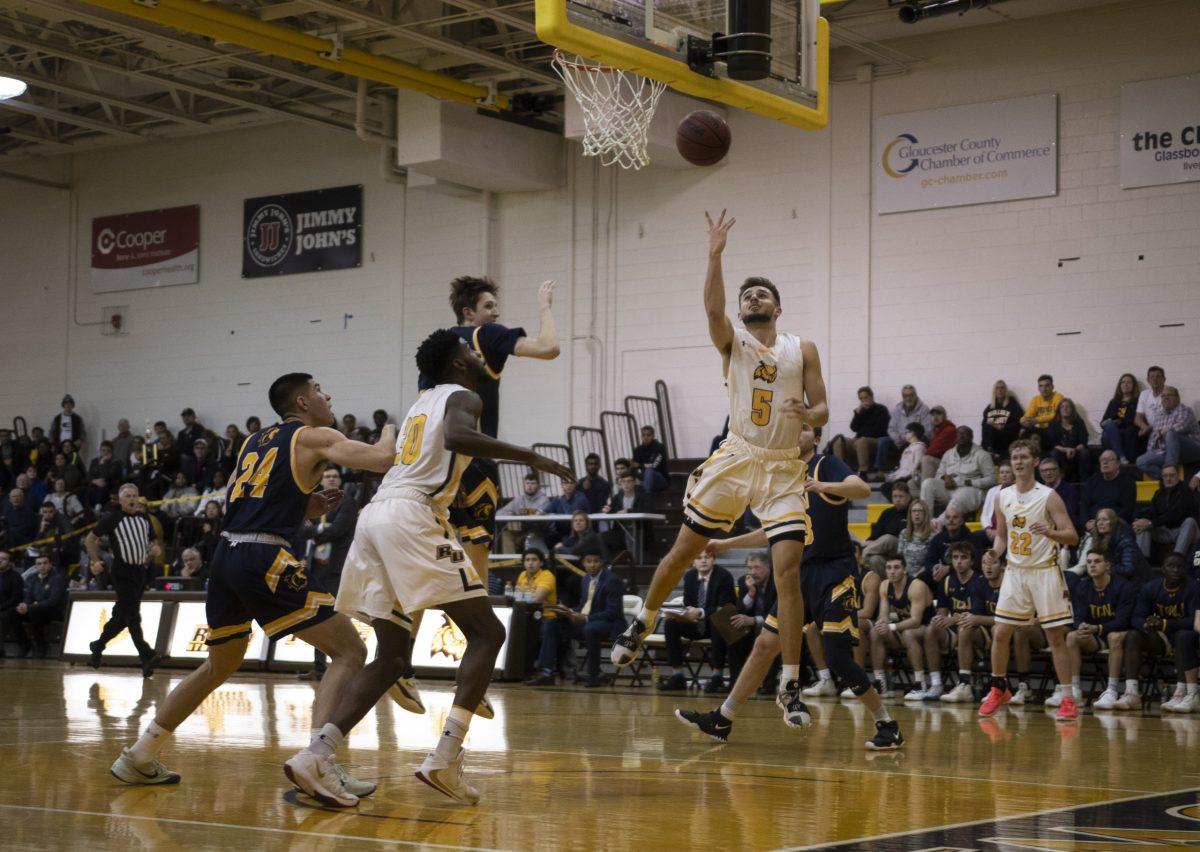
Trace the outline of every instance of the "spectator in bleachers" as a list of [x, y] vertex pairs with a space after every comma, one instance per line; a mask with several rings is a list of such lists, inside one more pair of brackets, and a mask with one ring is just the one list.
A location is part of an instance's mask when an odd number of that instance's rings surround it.
[[518, 576], [516, 587], [518, 594], [529, 594], [531, 604], [542, 604], [542, 617], [539, 624], [540, 644], [538, 651], [535, 672], [524, 683], [537, 686], [555, 684], [561, 643], [555, 620], [560, 617], [556, 611], [558, 603], [556, 576], [545, 566], [545, 555], [534, 547], [523, 552], [523, 572]]
[[1122, 469], [1116, 451], [1107, 448], [1099, 455], [1099, 470], [1084, 482], [1080, 490], [1079, 513], [1079, 522], [1088, 533], [1095, 530], [1095, 515], [1101, 509], [1107, 508], [1115, 511], [1118, 517], [1127, 522], [1132, 522], [1136, 503], [1136, 483], [1131, 475]]
[[718, 565], [712, 552], [705, 551], [698, 556], [683, 577], [683, 611], [665, 610], [663, 628], [666, 644], [668, 675], [660, 676], [657, 685], [660, 690], [685, 690], [688, 686], [687, 677], [683, 670], [684, 639], [691, 641], [707, 638], [711, 640], [711, 662], [715, 673], [704, 689], [709, 693], [721, 692], [725, 687], [723, 675], [727, 657], [727, 645], [720, 633], [710, 625], [711, 615], [725, 605], [734, 603], [735, 591], [733, 578], [728, 570]]
[[85, 484], [85, 473], [69, 462], [65, 453], [59, 452], [54, 455], [54, 462], [47, 472], [44, 478], [50, 481], [56, 478], [63, 478], [68, 491], [73, 493], [79, 491]]
[[924, 694], [926, 687], [924, 648], [925, 629], [933, 615], [931, 590], [922, 580], [910, 576], [904, 557], [899, 555], [886, 561], [886, 578], [880, 586], [880, 602], [879, 615], [870, 636], [873, 671], [884, 684], [881, 694], [893, 687], [886, 678], [886, 661], [889, 655], [905, 651], [914, 674], [915, 687], [905, 695], [905, 700], [919, 700]]
[[218, 465], [225, 474], [227, 479], [232, 475], [246, 437], [235, 424], [227, 424], [225, 432], [225, 439], [222, 443], [221, 450], [218, 460]]
[[1075, 482], [1086, 480], [1091, 474], [1091, 458], [1088, 446], [1088, 430], [1086, 425], [1078, 415], [1072, 400], [1064, 397], [1059, 405], [1056, 416], [1049, 426], [1046, 433], [1049, 455], [1057, 460], [1067, 479]]
[[1146, 418], [1150, 428], [1146, 452], [1137, 459], [1137, 467], [1152, 478], [1159, 478], [1164, 467], [1189, 464], [1200, 460], [1200, 426], [1192, 409], [1181, 403], [1178, 389], [1169, 385], [1163, 387], [1161, 395], [1161, 411], [1151, 405]]
[[196, 441], [204, 436], [206, 429], [197, 419], [194, 411], [190, 406], [182, 410], [180, 415], [184, 426], [177, 434], [175, 444], [180, 455], [189, 457], [193, 455], [193, 448]]
[[892, 469], [894, 459], [901, 454], [908, 444], [906, 432], [914, 422], [920, 424], [922, 438], [933, 428], [929, 410], [912, 385], [905, 385], [901, 391], [901, 400], [892, 410], [889, 418], [888, 435], [878, 440], [875, 468], [879, 471], [887, 471]]
[[377, 409], [372, 413], [373, 427], [369, 433], [369, 439], [367, 442], [373, 444], [378, 442], [382, 428], [389, 422], [389, 416], [387, 411], [383, 409]]
[[943, 526], [929, 541], [923, 565], [922, 579], [934, 590], [939, 588], [952, 569], [951, 554], [954, 547], [959, 544], [964, 544], [969, 548], [977, 561], [987, 541], [985, 537], [982, 544], [966, 526], [965, 515], [955, 507], [951, 506], [947, 509]]
[[14, 568], [9, 552], [0, 549], [0, 659], [6, 657], [5, 643], [11, 624], [15, 623], [17, 606], [24, 601], [24, 581], [20, 573]]
[[65, 574], [54, 568], [51, 558], [46, 552], [40, 552], [35, 559], [35, 573], [25, 580], [24, 599], [8, 616], [9, 626], [21, 645], [21, 656], [30, 656], [32, 650], [40, 659], [48, 656], [48, 643], [45, 633], [49, 623], [63, 620], [67, 598]]
[[1136, 420], [1139, 401], [1137, 380], [1132, 374], [1126, 373], [1120, 377], [1112, 398], [1108, 404], [1101, 421], [1101, 444], [1103, 449], [1112, 451], [1118, 455], [1121, 464], [1129, 464], [1141, 454], [1142, 441]]
[[33, 506], [39, 506], [46, 496], [52, 489], [52, 480], [45, 477], [38, 477], [35, 468], [31, 466], [26, 471], [26, 479], [27, 485], [26, 492], [27, 504]]
[[[531, 471], [525, 475], [523, 482], [523, 492], [512, 499], [503, 508], [503, 513], [513, 515], [542, 515], [548, 512], [550, 499], [542, 490], [538, 474]], [[532, 534], [536, 533], [535, 529], [526, 530], [526, 525], [519, 522], [511, 522], [505, 524], [501, 532], [501, 543], [505, 553], [523, 552], [527, 533]]]
[[[904, 432], [903, 439], [906, 443], [897, 468], [886, 475], [885, 481], [889, 484], [899, 481], [905, 481], [910, 483], [910, 491], [918, 486], [920, 479], [921, 463], [926, 450], [925, 439], [925, 431], [921, 424], [915, 421], [910, 423]], [[887, 494], [888, 485], [884, 485], [884, 489]]]
[[1016, 481], [1010, 462], [1006, 460], [1000, 462], [996, 469], [996, 484], [990, 488], [984, 498], [979, 517], [982, 527], [982, 531], [990, 543], [994, 541], [997, 522], [996, 500], [1001, 490], [1011, 485]]
[[[590, 510], [590, 505], [587, 498], [578, 488], [574, 481], [563, 481], [561, 485], [562, 493], [558, 496], [551, 498], [548, 509], [546, 514], [574, 515], [578, 510], [587, 514]], [[560, 541], [571, 535], [572, 529], [571, 521], [554, 524], [546, 530], [547, 536], [551, 549]]]
[[199, 492], [190, 482], [185, 472], [180, 471], [175, 474], [172, 487], [163, 494], [164, 502], [160, 510], [169, 518], [174, 519], [196, 515], [199, 507]]
[[357, 428], [357, 419], [355, 415], [351, 413], [345, 413], [341, 419], [341, 431], [345, 436], [349, 437], [354, 433]]
[[607, 566], [599, 550], [586, 550], [581, 558], [587, 575], [583, 580], [580, 603], [575, 608], [556, 607], [554, 612], [563, 617], [554, 619], [559, 636], [567, 635], [586, 644], [585, 666], [586, 674], [585, 686], [590, 688], [602, 685], [599, 673], [601, 644], [618, 636], [626, 627], [623, 605], [624, 585]]
[[1146, 558], [1150, 560], [1153, 543], [1172, 543], [1174, 554], [1189, 555], [1200, 533], [1200, 526], [1197, 522], [1197, 513], [1200, 508], [1195, 494], [1182, 482], [1180, 469], [1176, 467], [1163, 467], [1160, 486], [1152, 498], [1150, 504], [1135, 512], [1136, 517], [1131, 526], [1136, 536], [1139, 549]]
[[1107, 669], [1108, 675], [1106, 688], [1093, 704], [1095, 710], [1112, 710], [1119, 698], [1120, 680], [1122, 669], [1125, 632], [1130, 628], [1138, 591], [1135, 585], [1112, 575], [1108, 554], [1102, 549], [1093, 547], [1087, 552], [1086, 561], [1088, 577], [1076, 586], [1072, 595], [1075, 628], [1067, 634], [1067, 648], [1072, 662], [1072, 681], [1076, 702], [1081, 701], [1082, 660], [1085, 654], [1091, 656], [1108, 649]]
[[[51, 502], [59, 512], [67, 518], [71, 523], [75, 523], [83, 514], [85, 510], [82, 501], [74, 494], [67, 491], [65, 481], [61, 477], [53, 480], [53, 490], [42, 500], [43, 504], [47, 501]], [[108, 502], [108, 497], [100, 504], [102, 505]]]
[[1114, 510], [1106, 508], [1098, 511], [1095, 517], [1093, 545], [1101, 548], [1108, 554], [1112, 572], [1126, 581], [1136, 583], [1144, 581], [1149, 576], [1149, 567], [1137, 544], [1136, 539], [1131, 527], [1117, 516]]
[[53, 501], [48, 498], [40, 507], [38, 528], [34, 535], [34, 540], [43, 542], [42, 547], [47, 553], [52, 555], [57, 563], [65, 566], [78, 559], [79, 547], [78, 537], [63, 538], [71, 533], [72, 525], [64, 515], [59, 513]]
[[[649, 497], [639, 484], [632, 470], [627, 468], [618, 477], [618, 489], [602, 510], [607, 514], [629, 514], [642, 513], [650, 511]], [[605, 541], [610, 553], [623, 549], [634, 550], [632, 535], [639, 534], [645, 538], [649, 530], [645, 526], [626, 529], [614, 523], [605, 534]]]
[[172, 435], [168, 431], [159, 435], [157, 458], [150, 472], [151, 478], [157, 482], [162, 479], [162, 487], [173, 480], [175, 473], [183, 469], [181, 453]]
[[149, 453], [148, 446], [143, 436], [134, 436], [131, 442], [129, 457], [124, 461], [125, 475], [126, 480], [134, 480], [141, 477], [145, 466], [149, 459]]
[[1039, 463], [1038, 470], [1042, 482], [1057, 493], [1063, 501], [1068, 513], [1073, 520], [1078, 519], [1079, 505], [1079, 490], [1077, 486], [1067, 482], [1063, 479], [1060, 464], [1052, 457], [1043, 457]]
[[903, 561], [911, 576], [919, 576], [924, 570], [926, 556], [933, 537], [929, 507], [923, 500], [913, 500], [909, 505], [905, 528], [901, 533], [898, 540], [897, 555], [903, 557]]
[[127, 468], [129, 456], [132, 452], [134, 436], [131, 431], [129, 420], [120, 418], [117, 425], [117, 433], [111, 440], [113, 458], [121, 465], [122, 475], [124, 475]]
[[74, 465], [78, 470], [80, 474], [86, 476], [87, 466], [75, 442], [67, 439], [60, 444], [59, 449], [66, 458], [68, 464]]
[[1034, 438], [1039, 441], [1045, 455], [1048, 444], [1046, 433], [1050, 424], [1054, 420], [1063, 397], [1061, 393], [1055, 390], [1052, 375], [1044, 374], [1038, 377], [1038, 394], [1032, 398], [1020, 422], [1021, 427], [1019, 438]]
[[[745, 562], [746, 570], [735, 586], [735, 605], [738, 613], [730, 618], [732, 627], [749, 630], [748, 634], [740, 640], [729, 645], [729, 663], [731, 680], [736, 681], [768, 616], [775, 606], [777, 600], [769, 551], [756, 551], [747, 556]], [[774, 679], [769, 671], [767, 681]], [[768, 690], [770, 694], [774, 694], [773, 688]]]
[[[957, 650], [962, 623], [970, 616], [974, 603], [982, 594], [979, 586], [986, 581], [976, 572], [977, 552], [968, 542], [959, 540], [948, 546], [946, 559], [950, 569], [934, 586], [935, 613], [926, 629], [924, 638], [925, 656], [930, 668], [930, 684], [922, 696], [922, 700], [940, 700], [944, 692], [942, 680], [941, 663], [945, 654], [952, 650]], [[959, 678], [963, 682], [970, 683], [970, 664], [966, 666], [965, 676], [960, 662]]]
[[8, 504], [1, 517], [6, 535], [6, 548], [12, 550], [31, 541], [35, 540], [38, 523], [38, 513], [26, 502], [26, 494], [19, 487], [10, 490]]
[[1198, 635], [1195, 628], [1196, 613], [1200, 599], [1200, 587], [1188, 577], [1188, 567], [1181, 556], [1173, 554], [1164, 561], [1162, 577], [1150, 580], [1140, 587], [1130, 629], [1124, 639], [1125, 694], [1113, 704], [1115, 710], [1140, 710], [1142, 705], [1139, 689], [1139, 679], [1144, 655], [1157, 658], [1174, 656], [1178, 679], [1174, 697], [1163, 704], [1163, 712], [1194, 713], [1200, 706], [1196, 676]]
[[256, 416], [251, 416], [246, 419], [245, 425], [247, 437], [256, 433], [262, 429], [262, 426], [260, 418]]
[[588, 500], [590, 512], [595, 513], [602, 511], [610, 496], [612, 488], [611, 484], [600, 475], [601, 458], [595, 453], [589, 453], [585, 458], [585, 476], [579, 480], [578, 488]]
[[956, 432], [956, 445], [945, 452], [933, 475], [921, 480], [920, 495], [936, 514], [939, 507], [953, 506], [966, 515], [980, 510], [985, 491], [995, 483], [994, 463], [990, 454], [973, 442], [973, 431], [968, 426], [958, 426]]
[[13, 487], [19, 468], [16, 457], [16, 443], [10, 439], [0, 443], [0, 491], [5, 493]]
[[934, 477], [944, 454], [954, 447], [957, 440], [957, 428], [954, 423], [947, 418], [944, 407], [938, 405], [930, 409], [932, 428], [929, 438], [928, 445], [922, 458], [920, 471], [922, 480]]
[[118, 484], [123, 472], [123, 465], [114, 455], [114, 447], [111, 441], [102, 441], [99, 448], [99, 455], [90, 462], [88, 473], [87, 504], [93, 506], [106, 503], [113, 490]]
[[180, 576], [206, 583], [209, 577], [209, 568], [198, 549], [191, 547], [182, 550], [179, 558], [177, 572]]
[[56, 447], [66, 440], [70, 440], [79, 445], [83, 443], [85, 436], [85, 426], [81, 417], [74, 411], [75, 401], [71, 395], [67, 394], [61, 400], [62, 409], [52, 420], [48, 437], [52, 445]]
[[992, 400], [983, 412], [981, 426], [981, 446], [996, 457], [1007, 458], [1009, 445], [1018, 437], [1020, 430], [1020, 421], [1024, 412], [1004, 380], [999, 380], [994, 384]]
[[578, 556], [581, 552], [598, 548], [603, 552], [603, 544], [601, 536], [593, 530], [589, 514], [586, 510], [577, 510], [572, 513], [570, 534], [555, 546], [556, 552]]
[[1159, 366], [1151, 366], [1147, 372], [1147, 387], [1139, 394], [1135, 415], [1135, 423], [1138, 429], [1138, 433], [1144, 443], [1153, 430], [1152, 418], [1160, 416], [1163, 412], [1163, 404], [1162, 395], [1166, 388], [1166, 381], [1165, 370]]
[[634, 448], [632, 455], [632, 470], [641, 477], [643, 489], [649, 494], [665, 490], [668, 486], [668, 472], [666, 450], [664, 445], [656, 439], [654, 427], [646, 425], [641, 428], [639, 445]]
[[880, 473], [877, 463], [879, 443], [882, 439], [887, 438], [890, 416], [886, 407], [875, 401], [873, 391], [868, 385], [858, 388], [857, 393], [859, 404], [855, 409], [850, 424], [850, 429], [853, 433], [853, 461], [848, 461], [849, 454], [843, 442], [834, 443], [834, 454], [843, 461], [854, 465], [857, 475], [866, 480], [874, 473]]
[[214, 499], [204, 504], [203, 514], [201, 520], [200, 538], [195, 545], [206, 561], [211, 561], [217, 545], [220, 539], [220, 534], [223, 523], [223, 503], [219, 503]]
[[866, 567], [875, 574], [882, 576], [886, 558], [898, 553], [899, 537], [907, 524], [908, 508], [911, 501], [911, 494], [908, 482], [898, 482], [893, 485], [891, 495], [892, 505], [882, 511], [870, 529], [869, 538], [863, 545], [863, 560]]
[[214, 475], [221, 470], [218, 460], [213, 455], [208, 439], [203, 436], [194, 440], [192, 456], [183, 455], [181, 459], [181, 469], [187, 474], [189, 479], [202, 491], [213, 487]]

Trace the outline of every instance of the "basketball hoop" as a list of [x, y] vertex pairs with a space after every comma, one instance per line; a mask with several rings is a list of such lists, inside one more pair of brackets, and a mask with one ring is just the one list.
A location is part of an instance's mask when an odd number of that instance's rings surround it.
[[552, 65], [580, 106], [584, 120], [583, 152], [585, 156], [598, 156], [605, 167], [615, 164], [627, 169], [640, 169], [649, 163], [647, 148], [648, 131], [659, 99], [666, 87], [663, 83], [607, 65], [602, 65], [580, 56], [570, 56], [556, 49]]

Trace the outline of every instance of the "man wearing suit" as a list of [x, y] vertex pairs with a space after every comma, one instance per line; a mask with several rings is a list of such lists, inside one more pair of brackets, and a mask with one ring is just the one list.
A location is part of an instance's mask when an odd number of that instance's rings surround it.
[[[603, 512], [613, 514], [642, 513], [650, 511], [650, 502], [647, 494], [638, 483], [635, 475], [626, 468], [618, 477], [618, 489], [603, 508]], [[617, 552], [623, 549], [633, 550], [633, 544], [630, 533], [614, 523], [605, 534], [605, 542], [611, 552]], [[649, 528], [644, 526], [637, 528], [643, 536], [643, 543], [646, 543], [645, 535]]]
[[590, 688], [602, 685], [599, 673], [601, 643], [606, 639], [615, 638], [627, 627], [623, 609], [624, 584], [606, 565], [599, 549], [593, 546], [580, 552], [583, 567], [587, 574], [582, 581], [579, 604], [574, 608], [556, 607], [554, 611], [561, 617], [555, 619], [557, 630], [585, 643], [587, 649], [585, 663], [587, 675], [584, 685]]
[[[312, 549], [309, 558], [310, 569], [330, 593], [336, 596], [340, 583], [342, 571], [355, 531], [358, 513], [357, 501], [350, 499], [343, 499], [334, 511], [315, 520], [305, 522], [300, 529], [300, 539], [311, 541]], [[321, 680], [326, 668], [326, 655], [314, 649], [314, 671], [300, 674], [302, 680]], [[321, 490], [342, 489], [342, 477], [337, 467], [330, 467], [323, 473]], [[300, 550], [307, 550], [306, 542], [301, 544]]]
[[710, 628], [709, 619], [716, 610], [725, 605], [733, 603], [735, 593], [732, 575], [725, 569], [716, 565], [714, 554], [702, 552], [684, 576], [683, 612], [665, 611], [664, 633], [666, 642], [668, 674], [659, 678], [658, 688], [662, 690], [687, 690], [687, 678], [682, 669], [684, 651], [683, 640], [712, 639], [712, 663], [715, 674], [706, 687], [707, 692], [717, 692], [724, 688], [723, 673], [726, 660], [727, 644], [718, 631]]
[[[728, 646], [728, 651], [731, 681], [736, 681], [760, 631], [776, 604], [776, 592], [774, 584], [769, 551], [757, 551], [746, 557], [746, 571], [736, 584], [735, 599], [738, 614], [731, 617], [731, 624], [735, 627], [745, 627], [750, 631], [740, 640]], [[764, 684], [769, 684], [774, 678], [777, 664], [773, 664]], [[775, 694], [772, 688], [768, 693]]]

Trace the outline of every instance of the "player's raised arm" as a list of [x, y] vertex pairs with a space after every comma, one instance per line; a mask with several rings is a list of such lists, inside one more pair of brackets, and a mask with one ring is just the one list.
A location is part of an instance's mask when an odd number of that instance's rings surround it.
[[556, 325], [552, 310], [555, 281], [551, 280], [543, 282], [538, 291], [539, 311], [539, 330], [536, 338], [523, 337], [517, 340], [512, 353], [517, 356], [547, 360], [555, 359], [561, 353], [557, 335]]
[[340, 466], [379, 473], [385, 473], [392, 467], [395, 454], [396, 428], [394, 424], [386, 424], [383, 428], [378, 442], [372, 445], [349, 439], [335, 429], [324, 427], [311, 428], [301, 431], [297, 440], [302, 447], [315, 453], [318, 457]]
[[725, 220], [726, 211], [722, 210], [719, 218], [715, 224], [709, 214], [705, 213], [709, 234], [708, 266], [704, 292], [704, 305], [708, 321], [710, 337], [714, 345], [724, 356], [728, 355], [732, 347], [734, 336], [733, 326], [725, 311], [725, 292], [721, 257], [726, 245], [727, 235], [736, 220], [732, 218]]
[[569, 469], [558, 463], [529, 449], [498, 440], [483, 433], [476, 427], [482, 408], [482, 401], [476, 392], [463, 390], [452, 394], [447, 401], [445, 411], [445, 445], [447, 449], [470, 456], [513, 461], [525, 464], [537, 470], [552, 474], [564, 480], [575, 481], [575, 476]]

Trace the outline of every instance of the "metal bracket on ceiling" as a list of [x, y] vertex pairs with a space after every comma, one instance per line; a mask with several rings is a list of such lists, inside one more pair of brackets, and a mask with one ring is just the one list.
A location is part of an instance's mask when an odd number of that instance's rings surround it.
[[486, 85], [487, 91], [487, 95], [482, 97], [475, 100], [480, 106], [491, 107], [495, 107], [497, 102], [498, 93], [497, 82], [494, 80], [489, 80], [482, 85]]
[[330, 51], [320, 52], [321, 58], [335, 62], [341, 62], [344, 46], [344, 39], [342, 33], [336, 32], [330, 39], [332, 47]]

